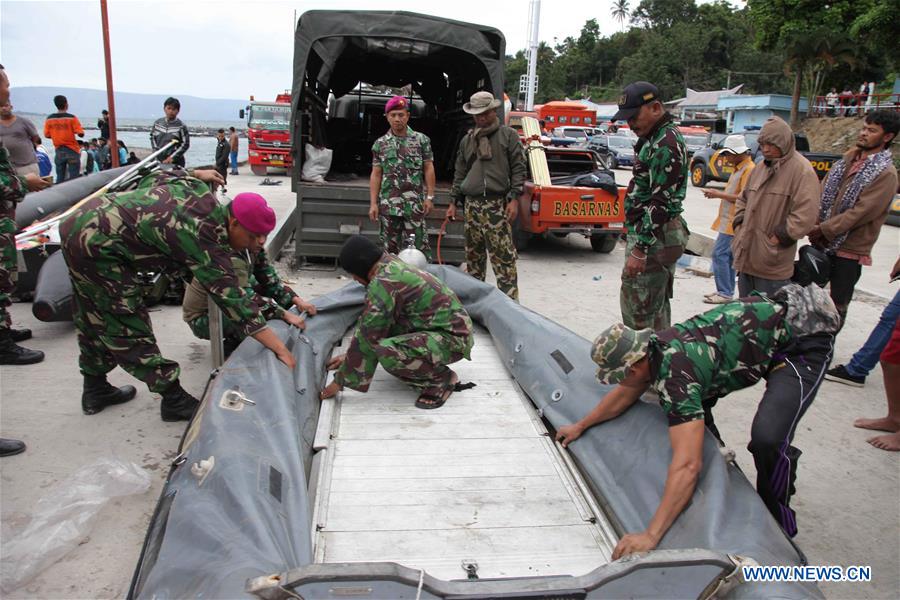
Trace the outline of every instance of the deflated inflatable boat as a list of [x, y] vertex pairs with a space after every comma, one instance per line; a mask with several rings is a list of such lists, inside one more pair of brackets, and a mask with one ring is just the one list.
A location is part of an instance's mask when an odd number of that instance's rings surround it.
[[131, 598], [344, 598], [685, 598], [689, 597], [792, 598], [822, 597], [813, 584], [743, 582], [741, 564], [800, 565], [803, 559], [782, 533], [739, 468], [724, 461], [711, 434], [705, 439], [703, 471], [691, 503], [653, 552], [610, 562], [611, 550], [624, 532], [644, 530], [660, 500], [670, 458], [666, 418], [658, 407], [641, 401], [617, 419], [590, 429], [565, 451], [546, 432], [583, 416], [609, 388], [596, 383], [587, 340], [513, 302], [497, 290], [452, 268], [431, 266], [430, 270], [452, 286], [480, 327], [471, 360], [453, 365], [462, 381], [475, 381], [477, 388], [453, 394], [445, 407], [431, 412], [415, 409], [415, 393], [379, 369], [368, 395], [347, 390], [335, 400], [318, 401], [331, 351], [347, 338], [362, 308], [365, 289], [355, 283], [315, 301], [319, 311], [303, 334], [279, 321], [269, 323], [294, 352], [298, 365], [293, 374], [257, 341], [246, 340], [210, 381], [200, 409], [189, 426], [151, 522], [129, 594]]

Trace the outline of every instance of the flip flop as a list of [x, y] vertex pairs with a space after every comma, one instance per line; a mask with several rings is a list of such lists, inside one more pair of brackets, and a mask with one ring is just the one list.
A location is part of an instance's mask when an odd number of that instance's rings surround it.
[[469, 382], [464, 384], [459, 382], [458, 376], [454, 373], [450, 382], [442, 391], [440, 396], [426, 391], [421, 393], [414, 405], [418, 408], [428, 410], [439, 408], [445, 404], [447, 400], [453, 392], [466, 390], [475, 387], [475, 382]]

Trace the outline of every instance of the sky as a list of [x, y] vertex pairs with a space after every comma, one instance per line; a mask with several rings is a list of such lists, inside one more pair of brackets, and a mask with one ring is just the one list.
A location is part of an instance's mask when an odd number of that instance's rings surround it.
[[[507, 55], [527, 46], [529, 0], [390, 0], [318, 0], [302, 1], [240, 0], [158, 0], [154, 1], [108, 0], [114, 90], [125, 92], [179, 94], [210, 98], [266, 98], [291, 87], [294, 17], [312, 9], [349, 10], [402, 10], [428, 14], [492, 26], [501, 30], [507, 39]], [[54, 86], [106, 89], [99, 0], [44, 1], [40, 0], [0, 0], [0, 58], [14, 86]], [[542, 0], [539, 38], [551, 44], [568, 36], [577, 37], [586, 20], [596, 18], [604, 35], [618, 31], [620, 25], [610, 17], [612, 0], [566, 2]]]

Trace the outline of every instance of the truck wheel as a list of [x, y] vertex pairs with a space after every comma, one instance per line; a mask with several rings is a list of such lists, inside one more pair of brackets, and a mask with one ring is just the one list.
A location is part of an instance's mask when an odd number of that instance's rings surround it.
[[523, 230], [516, 222], [512, 229], [512, 233], [514, 246], [517, 251], [525, 250], [531, 242], [533, 233]]
[[691, 169], [691, 182], [694, 187], [705, 187], [708, 180], [706, 169], [703, 163], [696, 163]]
[[614, 234], [595, 234], [590, 237], [590, 241], [593, 251], [600, 253], [610, 253], [615, 248], [618, 236]]
[[267, 167], [263, 165], [250, 165], [251, 171], [254, 175], [261, 176], [267, 176]]

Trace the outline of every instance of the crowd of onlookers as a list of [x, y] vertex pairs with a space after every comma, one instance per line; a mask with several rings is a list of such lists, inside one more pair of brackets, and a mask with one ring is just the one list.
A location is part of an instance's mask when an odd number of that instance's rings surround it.
[[830, 116], [848, 116], [861, 115], [869, 111], [873, 104], [878, 104], [876, 100], [876, 81], [862, 82], [857, 92], [853, 91], [849, 85], [844, 87], [839, 94], [836, 87], [832, 87], [829, 93], [825, 95], [825, 115]]

